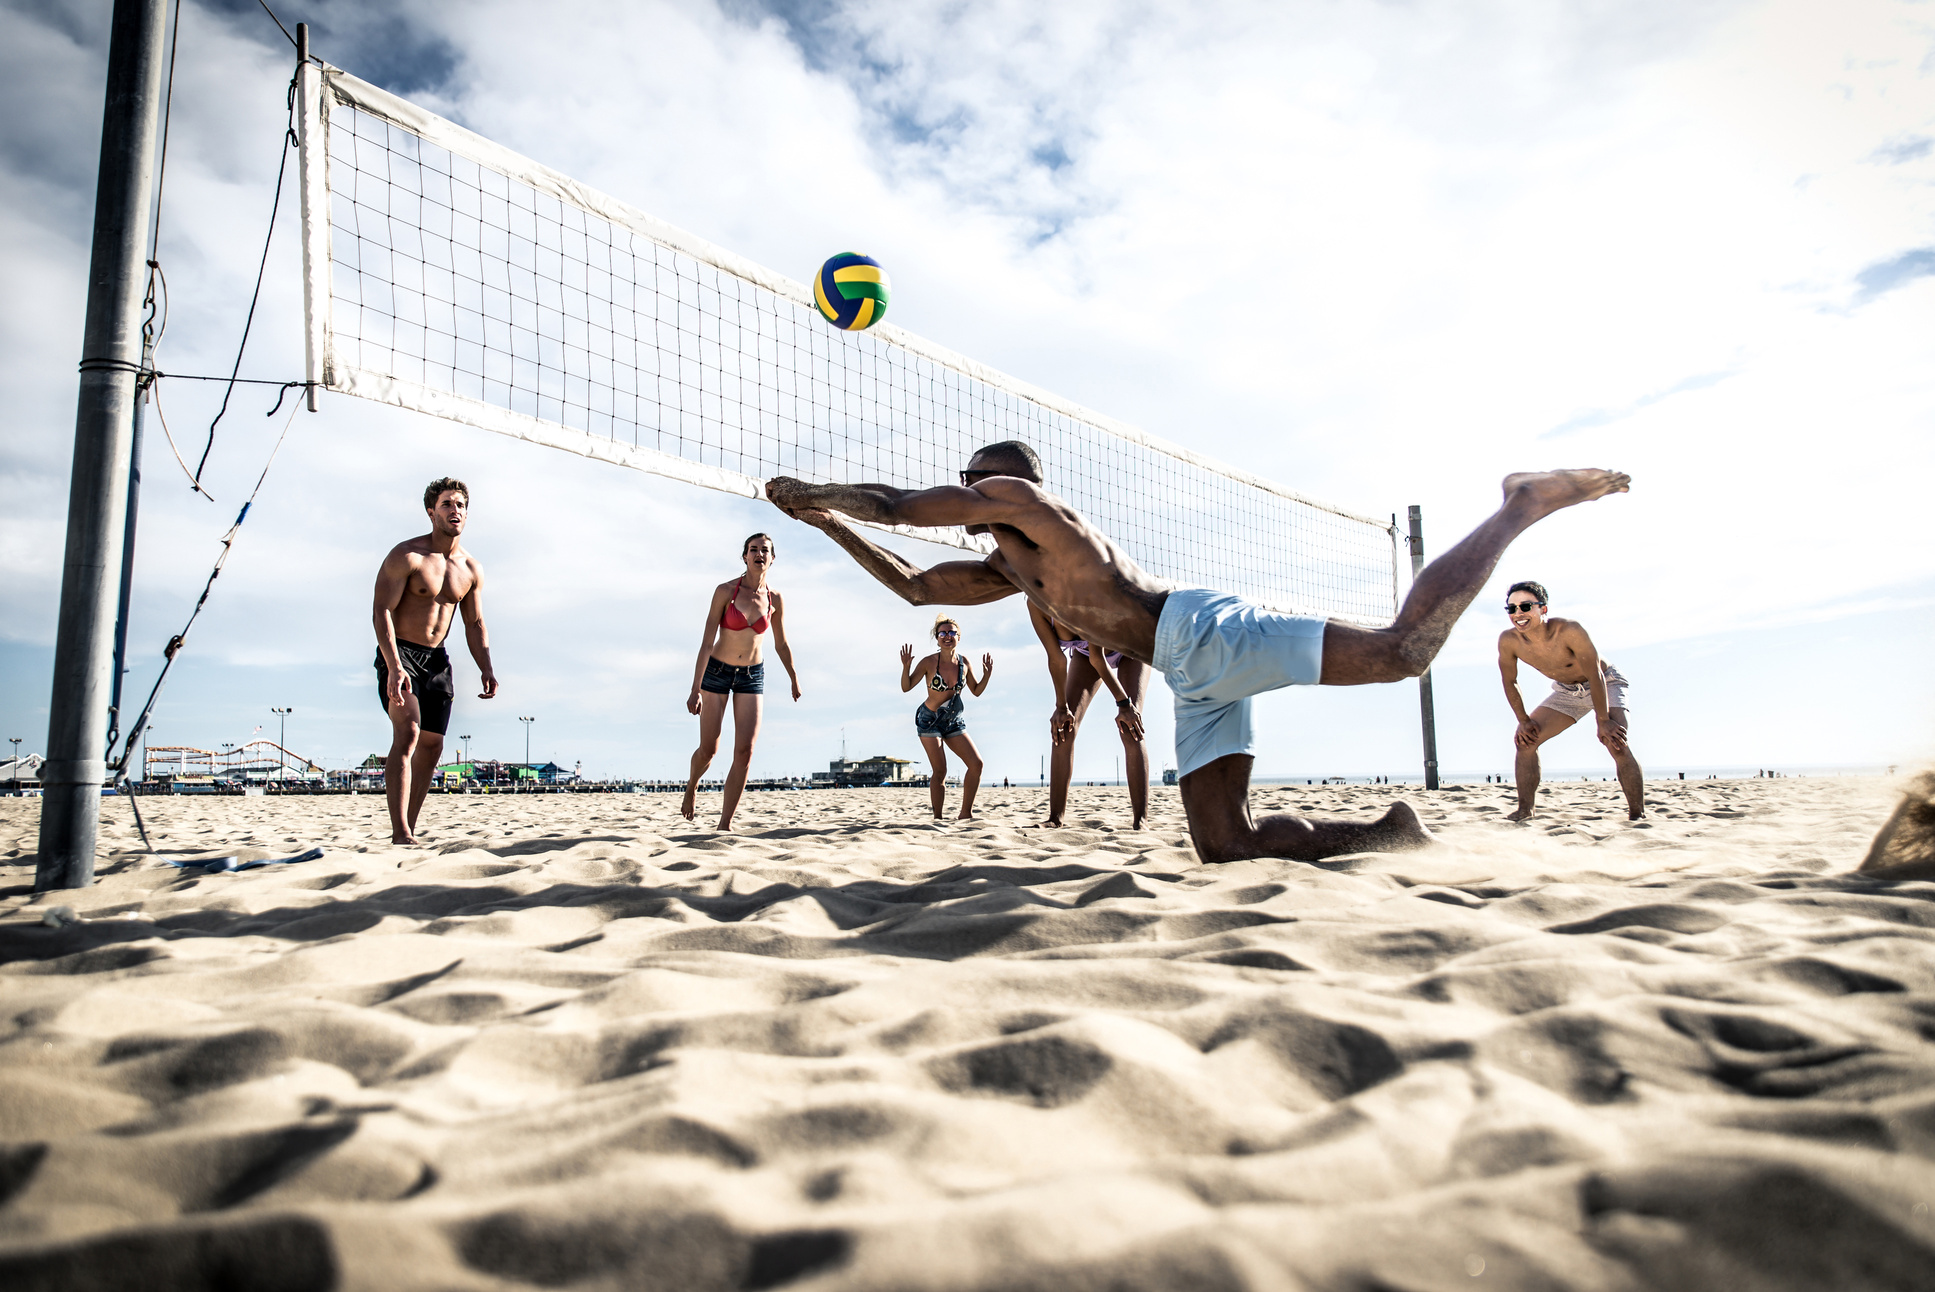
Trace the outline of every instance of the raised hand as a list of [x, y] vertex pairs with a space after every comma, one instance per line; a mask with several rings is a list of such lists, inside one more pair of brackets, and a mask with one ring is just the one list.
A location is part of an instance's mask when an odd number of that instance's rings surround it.
[[798, 479], [781, 476], [768, 480], [765, 487], [766, 496], [772, 503], [791, 516], [799, 517], [800, 512], [813, 507], [810, 496], [814, 486]]
[[991, 676], [993, 661], [991, 653], [984, 653], [983, 660], [983, 680], [984, 682]]
[[904, 674], [910, 670], [914, 659], [914, 648], [909, 644], [904, 644], [900, 649], [900, 657]]

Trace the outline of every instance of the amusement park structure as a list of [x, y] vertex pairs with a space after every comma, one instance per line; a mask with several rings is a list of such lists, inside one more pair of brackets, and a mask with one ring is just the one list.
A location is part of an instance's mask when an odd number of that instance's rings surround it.
[[256, 740], [218, 752], [185, 746], [147, 746], [144, 751], [142, 779], [201, 777], [236, 780], [305, 779], [324, 776], [324, 768], [270, 740]]

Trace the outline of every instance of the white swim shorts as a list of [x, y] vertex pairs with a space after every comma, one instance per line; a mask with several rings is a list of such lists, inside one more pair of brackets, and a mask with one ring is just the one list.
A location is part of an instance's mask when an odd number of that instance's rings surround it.
[[1174, 695], [1177, 773], [1188, 774], [1225, 755], [1251, 752], [1250, 696], [1291, 685], [1316, 685], [1321, 679], [1325, 618], [1274, 612], [1242, 597], [1203, 589], [1179, 589], [1168, 593], [1157, 627], [1153, 665], [1163, 675]]
[[[1590, 683], [1569, 684], [1554, 682], [1552, 691], [1541, 703], [1539, 707], [1551, 709], [1578, 721], [1594, 714]], [[1610, 665], [1605, 665], [1603, 677], [1606, 685], [1608, 709], [1631, 710], [1627, 697], [1628, 680]]]

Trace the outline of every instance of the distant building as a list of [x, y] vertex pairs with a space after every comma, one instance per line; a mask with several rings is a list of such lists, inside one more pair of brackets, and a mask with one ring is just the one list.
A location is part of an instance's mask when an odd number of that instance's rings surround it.
[[910, 765], [910, 760], [878, 755], [864, 760], [832, 760], [828, 771], [812, 773], [814, 782], [831, 782], [834, 787], [853, 787], [876, 786], [887, 782], [900, 780], [903, 774], [902, 769]]

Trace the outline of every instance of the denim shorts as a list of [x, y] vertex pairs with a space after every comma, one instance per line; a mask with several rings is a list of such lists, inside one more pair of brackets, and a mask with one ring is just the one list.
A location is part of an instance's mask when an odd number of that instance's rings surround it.
[[930, 709], [924, 702], [915, 710], [915, 726], [918, 736], [945, 739], [967, 732], [962, 699], [958, 692], [938, 709]]
[[718, 694], [763, 694], [764, 680], [764, 662], [743, 666], [728, 665], [709, 657], [701, 684], [702, 691]]

